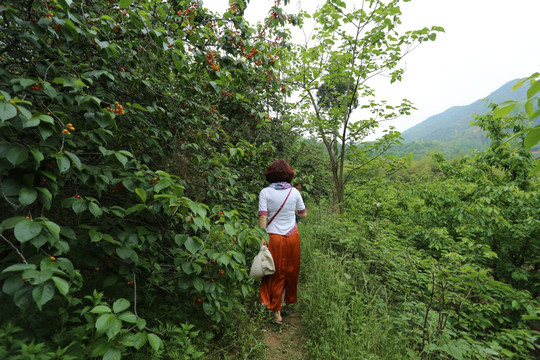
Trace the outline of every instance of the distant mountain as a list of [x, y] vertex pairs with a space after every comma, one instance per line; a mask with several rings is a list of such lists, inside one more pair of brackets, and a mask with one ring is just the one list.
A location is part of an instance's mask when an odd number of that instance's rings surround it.
[[484, 135], [480, 129], [471, 125], [470, 122], [476, 115], [481, 115], [487, 112], [489, 102], [500, 103], [509, 100], [520, 100], [526, 98], [526, 91], [527, 87], [523, 86], [512, 92], [512, 87], [520, 79], [515, 79], [508, 82], [484, 98], [476, 101], [470, 105], [453, 107], [439, 114], [430, 117], [424, 121], [402, 132], [402, 136], [407, 142], [414, 141], [429, 141], [452, 142], [459, 140], [475, 140], [483, 142]]

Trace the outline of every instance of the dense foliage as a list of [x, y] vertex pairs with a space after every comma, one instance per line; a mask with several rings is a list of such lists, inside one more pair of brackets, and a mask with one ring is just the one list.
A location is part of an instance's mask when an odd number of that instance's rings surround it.
[[255, 251], [262, 232], [254, 226], [256, 191], [263, 185], [262, 169], [293, 142], [295, 135], [280, 119], [284, 95], [277, 65], [288, 34], [279, 29], [296, 18], [285, 15], [276, 3], [266, 22], [255, 28], [244, 22], [244, 2], [232, 3], [223, 15], [214, 14], [195, 1], [95, 0], [74, 2], [70, 0], [6, 0], [0, 8], [0, 263], [2, 290], [0, 294], [0, 358], [92, 358], [116, 359], [136, 351], [141, 358], [168, 356], [175, 352], [192, 359], [204, 354], [191, 343], [208, 341], [223, 330], [211, 324], [231, 320], [254, 290], [246, 272], [246, 257]]
[[[489, 114], [476, 119], [477, 124], [490, 135], [491, 144], [489, 148], [452, 164], [440, 156], [435, 157], [440, 171], [399, 172], [391, 179], [381, 180], [372, 177], [370, 188], [359, 192], [347, 202], [346, 217], [334, 217], [324, 214], [302, 230], [308, 233], [309, 241], [304, 250], [306, 263], [303, 297], [306, 321], [313, 339], [329, 339], [309, 344], [313, 358], [347, 358], [356, 353], [367, 359], [421, 358], [426, 359], [532, 359], [540, 355], [540, 262], [539, 179], [531, 174], [535, 164], [531, 154], [525, 149], [522, 117], [494, 118]], [[511, 139], [515, 131], [520, 136]]]

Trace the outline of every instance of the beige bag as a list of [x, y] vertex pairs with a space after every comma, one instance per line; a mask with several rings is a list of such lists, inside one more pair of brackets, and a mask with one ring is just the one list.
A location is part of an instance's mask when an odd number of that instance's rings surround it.
[[259, 279], [267, 275], [275, 274], [275, 267], [274, 262], [272, 256], [268, 247], [263, 245], [258, 253], [255, 257], [252, 264], [249, 276], [255, 279]]

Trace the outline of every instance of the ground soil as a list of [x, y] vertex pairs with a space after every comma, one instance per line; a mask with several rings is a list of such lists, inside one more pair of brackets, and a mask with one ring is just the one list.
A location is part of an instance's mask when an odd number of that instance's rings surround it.
[[266, 360], [301, 360], [306, 359], [306, 354], [304, 348], [303, 327], [295, 311], [291, 310], [288, 314], [282, 314], [283, 321], [283, 325], [276, 325], [269, 323], [265, 327], [264, 338], [264, 342], [267, 347], [265, 357]]

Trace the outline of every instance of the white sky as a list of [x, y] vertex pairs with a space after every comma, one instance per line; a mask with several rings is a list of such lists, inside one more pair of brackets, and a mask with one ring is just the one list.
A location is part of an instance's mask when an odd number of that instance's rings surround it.
[[[434, 25], [444, 27], [446, 33], [440, 33], [436, 41], [424, 43], [404, 58], [405, 71], [402, 82], [390, 85], [388, 80], [381, 78], [369, 84], [376, 89], [377, 98], [395, 103], [404, 98], [411, 100], [418, 109], [409, 116], [394, 121], [392, 125], [402, 131], [420, 122], [453, 106], [466, 105], [485, 97], [508, 81], [517, 78], [526, 77], [540, 70], [540, 49], [538, 19], [540, 15], [540, 0], [414, 0], [401, 4], [403, 31], [412, 30]], [[246, 12], [246, 18], [254, 24], [264, 18], [270, 8], [274, 4], [274, 0], [250, 0]], [[291, 0], [285, 11], [293, 14], [300, 8], [312, 13], [321, 0]], [[228, 6], [228, 0], [204, 0], [204, 6], [222, 14]], [[361, 4], [361, 0], [345, 0], [350, 4]]]

